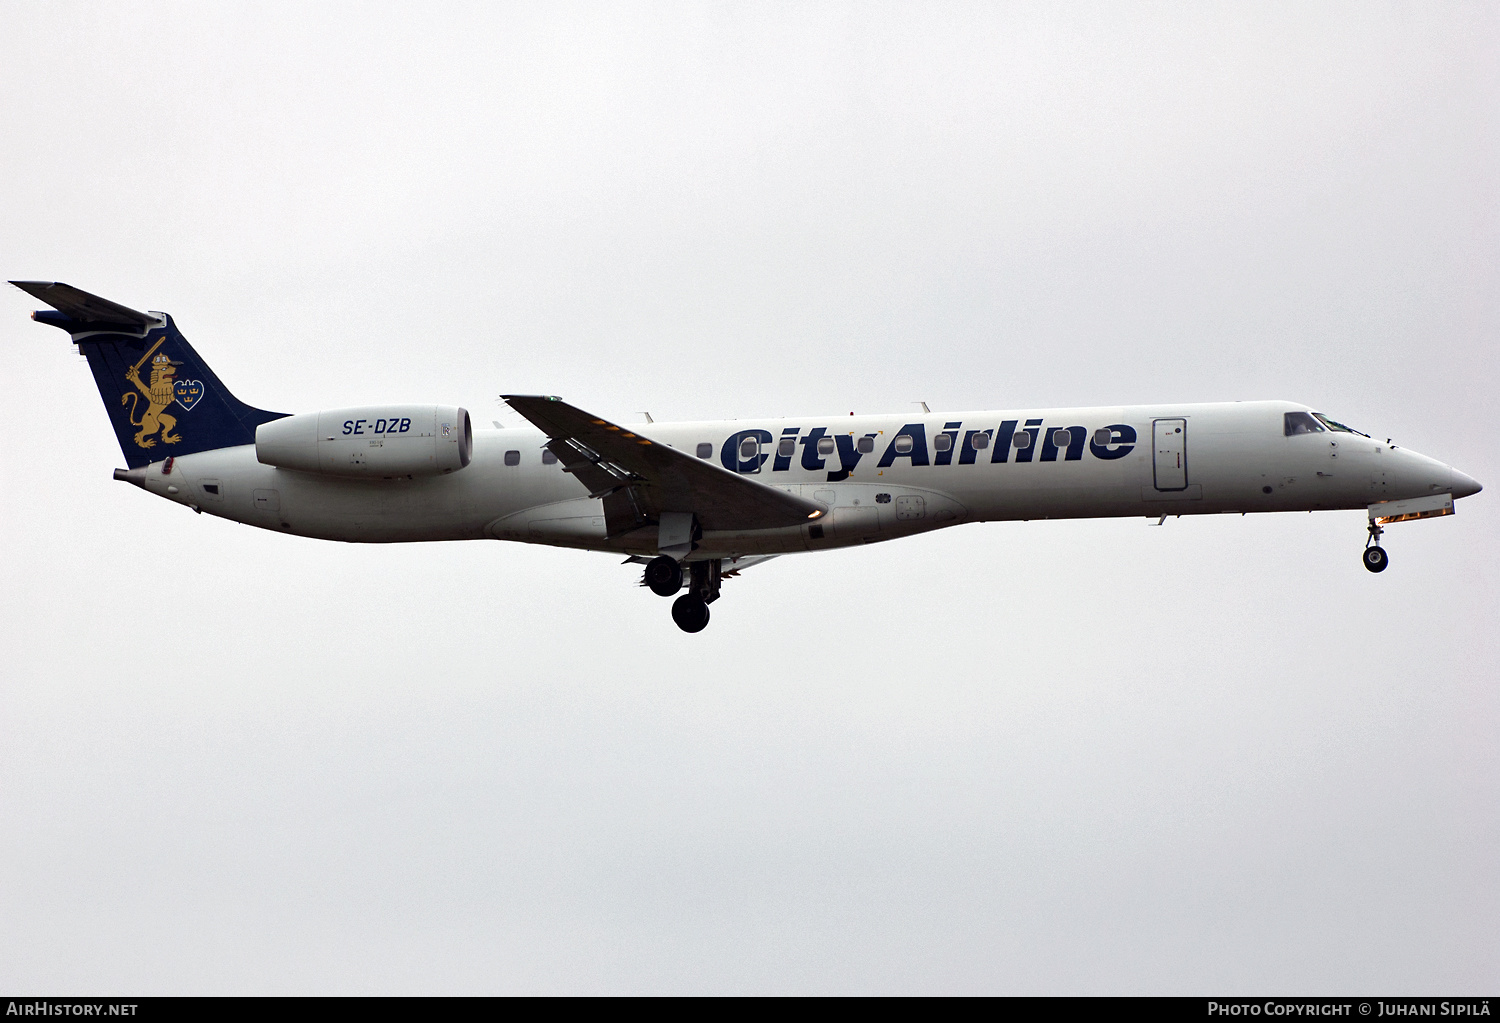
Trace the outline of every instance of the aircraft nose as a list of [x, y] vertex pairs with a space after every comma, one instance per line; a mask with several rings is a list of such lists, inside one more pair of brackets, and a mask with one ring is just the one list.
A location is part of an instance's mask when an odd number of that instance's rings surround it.
[[1452, 491], [1454, 498], [1461, 498], [1476, 494], [1482, 490], [1482, 485], [1477, 481], [1463, 472], [1454, 469], [1452, 476]]

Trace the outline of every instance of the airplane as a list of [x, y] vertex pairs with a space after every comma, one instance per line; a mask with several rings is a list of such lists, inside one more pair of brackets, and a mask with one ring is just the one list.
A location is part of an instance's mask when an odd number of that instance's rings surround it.
[[10, 282], [52, 308], [32, 313], [34, 321], [66, 330], [89, 365], [127, 462], [113, 477], [188, 508], [265, 529], [321, 539], [369, 543], [497, 539], [621, 554], [643, 568], [641, 585], [673, 601], [671, 618], [686, 633], [702, 631], [725, 580], [778, 555], [862, 545], [967, 523], [1010, 520], [1211, 514], [1365, 509], [1369, 518], [1362, 564], [1376, 574], [1390, 564], [1381, 540], [1385, 525], [1453, 514], [1455, 500], [1481, 492], [1481, 484], [1448, 464], [1350, 428], [1302, 403], [1270, 401], [940, 413], [832, 416], [620, 425], [551, 396], [502, 394], [529, 427], [477, 430], [462, 406], [396, 403], [289, 414], [256, 409], [239, 401], [186, 341], [169, 314], [134, 310], [58, 282]]

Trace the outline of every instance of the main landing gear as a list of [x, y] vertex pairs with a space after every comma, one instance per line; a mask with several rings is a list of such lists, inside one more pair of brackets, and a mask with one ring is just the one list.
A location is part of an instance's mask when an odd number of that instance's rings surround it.
[[[687, 576], [688, 592], [677, 597], [672, 606], [672, 616], [675, 623], [685, 632], [696, 633], [707, 627], [710, 617], [708, 605], [720, 597], [721, 561], [716, 558], [711, 560], [689, 563]], [[644, 582], [655, 594], [666, 597], [671, 596], [680, 590], [684, 581], [683, 566], [669, 555], [660, 555], [647, 564], [644, 575]]]
[[672, 618], [679, 628], [688, 633], [696, 633], [705, 628], [710, 619], [710, 610], [704, 600], [696, 594], [689, 593], [681, 596], [672, 604]]
[[1365, 569], [1373, 573], [1383, 572], [1388, 566], [1389, 562], [1388, 553], [1378, 544], [1384, 529], [1372, 518], [1368, 524], [1369, 537], [1362, 558]]
[[644, 582], [658, 596], [670, 596], [680, 591], [683, 581], [683, 572], [680, 564], [669, 556], [663, 555], [655, 558], [647, 564], [644, 574]]

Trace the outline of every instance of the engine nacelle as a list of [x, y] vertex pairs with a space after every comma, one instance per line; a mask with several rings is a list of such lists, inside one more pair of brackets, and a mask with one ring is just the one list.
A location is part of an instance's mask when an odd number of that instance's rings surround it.
[[441, 475], [467, 467], [472, 457], [473, 436], [469, 413], [460, 407], [424, 405], [383, 405], [300, 414], [261, 424], [256, 431], [256, 454], [259, 462], [282, 468], [349, 477], [369, 478]]

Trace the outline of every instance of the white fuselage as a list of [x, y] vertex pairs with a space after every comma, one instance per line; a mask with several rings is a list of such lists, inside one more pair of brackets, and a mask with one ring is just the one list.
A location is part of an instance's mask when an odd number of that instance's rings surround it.
[[[704, 444], [715, 463], [822, 504], [831, 511], [820, 522], [780, 529], [706, 533], [692, 559], [816, 550], [892, 538], [969, 521], [1362, 509], [1375, 502], [1475, 491], [1478, 485], [1443, 462], [1354, 433], [1336, 431], [1284, 436], [1283, 415], [1308, 407], [1288, 402], [1229, 403], [880, 416], [823, 417], [660, 424], [635, 429], [655, 441], [695, 455]], [[354, 479], [278, 468], [258, 462], [253, 444], [201, 452], [151, 464], [130, 476], [147, 490], [202, 511], [267, 529], [347, 542], [396, 542], [493, 538], [641, 555], [657, 554], [656, 526], [608, 538], [602, 504], [556, 462], [544, 462], [544, 434], [525, 428], [475, 432], [471, 464], [450, 474], [424, 478]], [[819, 439], [834, 438], [833, 452], [819, 452]], [[1019, 448], [1013, 438], [1025, 433], [1031, 443]], [[779, 445], [792, 439], [790, 456]]]

